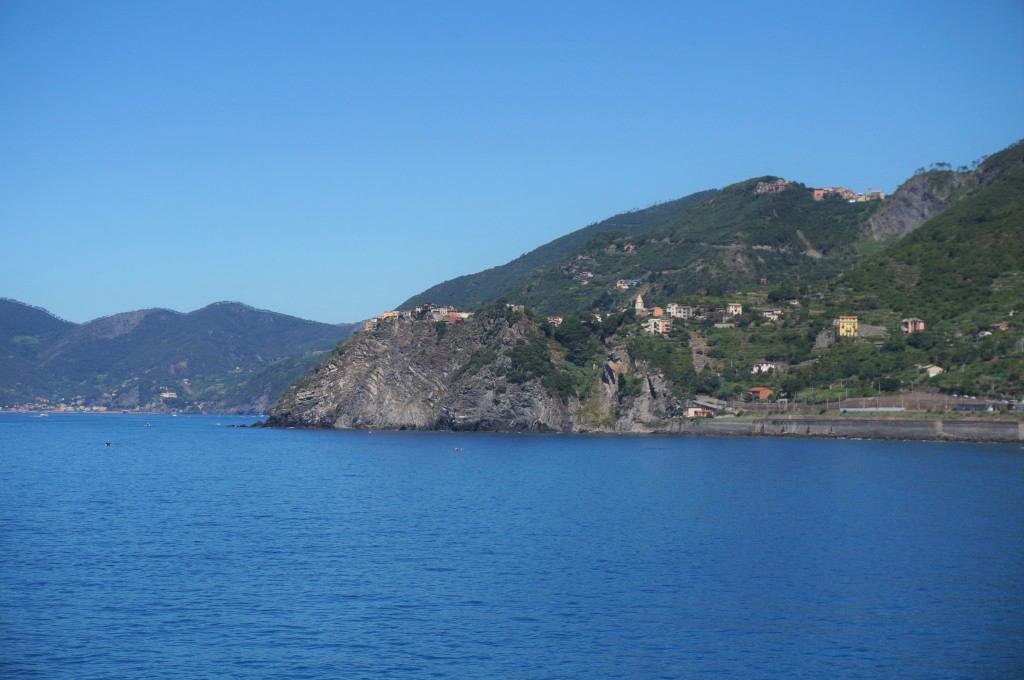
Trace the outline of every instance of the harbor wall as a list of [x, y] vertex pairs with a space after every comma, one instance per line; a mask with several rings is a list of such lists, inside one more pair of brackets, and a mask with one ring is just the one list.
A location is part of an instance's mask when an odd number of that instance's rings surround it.
[[847, 419], [802, 417], [770, 417], [750, 419], [736, 419], [724, 417], [706, 420], [681, 421], [672, 424], [669, 432], [681, 434], [739, 436], [784, 436], [799, 437], [969, 441], [980, 442], [1024, 442], [1024, 423], [1008, 421], [956, 420]]

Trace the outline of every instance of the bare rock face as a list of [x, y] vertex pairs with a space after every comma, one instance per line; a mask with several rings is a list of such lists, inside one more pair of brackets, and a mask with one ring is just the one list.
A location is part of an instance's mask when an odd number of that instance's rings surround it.
[[929, 219], [943, 212], [952, 205], [952, 199], [962, 187], [978, 183], [974, 173], [960, 173], [951, 172], [921, 174], [916, 175], [899, 187], [890, 200], [874, 215], [869, 218], [867, 223], [871, 236], [876, 239], [884, 239], [892, 237], [901, 238], [915, 229]]
[[[666, 379], [647, 366], [634, 363], [623, 348], [609, 349], [600, 383], [585, 398], [553, 396], [537, 377], [524, 382], [509, 380], [510, 351], [538, 329], [524, 317], [509, 318], [475, 318], [447, 325], [408, 319], [387, 319], [375, 330], [357, 334], [299, 383], [290, 388], [273, 408], [267, 426], [319, 427], [343, 429], [401, 429], [560, 432], [599, 431], [653, 431], [666, 428], [667, 418], [679, 408]], [[623, 400], [618, 393], [618, 374], [631, 371], [641, 389]]]

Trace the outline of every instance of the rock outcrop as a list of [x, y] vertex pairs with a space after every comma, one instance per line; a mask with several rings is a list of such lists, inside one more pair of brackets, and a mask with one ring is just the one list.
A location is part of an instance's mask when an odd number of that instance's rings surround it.
[[[354, 429], [402, 429], [558, 432], [609, 431], [647, 432], [664, 429], [669, 415], [677, 411], [680, 405], [665, 377], [642, 362], [634, 362], [622, 347], [605, 348], [604, 369], [583, 395], [554, 393], [538, 375], [524, 380], [521, 371], [517, 377], [513, 350], [541, 336], [538, 326], [523, 314], [481, 315], [453, 324], [388, 318], [377, 329], [357, 334], [309, 374], [306, 379], [288, 389], [271, 411], [267, 426]], [[619, 375], [628, 372], [635, 387], [627, 398], [620, 398]]]
[[950, 207], [958, 190], [967, 185], [977, 185], [977, 180], [972, 173], [944, 172], [936, 172], [916, 175], [904, 183], [877, 213], [868, 219], [867, 228], [874, 239], [901, 238], [915, 229], [929, 219], [943, 212]]

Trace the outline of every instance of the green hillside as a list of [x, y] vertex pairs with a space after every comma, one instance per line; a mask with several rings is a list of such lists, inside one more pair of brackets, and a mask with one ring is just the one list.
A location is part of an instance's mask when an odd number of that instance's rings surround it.
[[989, 159], [983, 168], [984, 186], [895, 245], [853, 269], [838, 280], [835, 290], [855, 308], [888, 308], [899, 314], [920, 316], [926, 312], [934, 320], [947, 320], [989, 307], [1020, 306], [1024, 301], [1024, 145], [1019, 144]]
[[[614, 314], [617, 335], [635, 357], [650, 361], [684, 393], [705, 392], [724, 399], [743, 399], [755, 385], [773, 390], [773, 397], [812, 402], [889, 394], [911, 389], [1014, 399], [1023, 398], [1024, 350], [1019, 315], [1024, 313], [1024, 146], [1019, 144], [993, 156], [972, 172], [930, 171], [911, 179], [897, 195], [883, 202], [853, 203], [837, 198], [815, 201], [810, 190], [795, 182], [779, 193], [755, 193], [759, 178], [736, 184], [690, 208], [671, 222], [636, 235], [594, 233], [582, 247], [545, 270], [508, 299], [544, 314], [564, 315], [566, 324], [577, 317], [592, 333], [575, 344], [591, 348], [604, 334], [585, 311], [618, 312], [642, 293], [647, 308], [675, 303], [693, 308], [694, 319], [675, 319], [667, 337], [644, 335], [639, 318]], [[854, 337], [839, 337], [835, 323], [844, 314], [858, 317], [859, 329]], [[899, 227], [879, 241], [868, 221], [885, 210], [887, 223]], [[910, 316], [924, 320], [926, 331], [904, 335], [899, 323]], [[741, 315], [725, 313], [729, 302], [743, 303]], [[614, 286], [618, 279], [633, 279], [636, 284], [624, 290]], [[565, 329], [552, 332], [552, 337], [567, 346]], [[632, 390], [627, 373], [620, 392], [627, 397]], [[922, 224], [913, 214], [936, 215]], [[754, 372], [757, 365], [772, 365], [767, 372]]]
[[[810, 189], [791, 181], [784, 192], [756, 194], [757, 182], [775, 180], [767, 176], [736, 184], [693, 206], [672, 221], [628, 238], [614, 233], [597, 233], [572, 255], [545, 269], [520, 291], [508, 294], [509, 298], [548, 313], [587, 309], [609, 311], [623, 307], [638, 291], [615, 288], [617, 280], [635, 280], [648, 301], [662, 304], [675, 296], [702, 294], [718, 295], [763, 285], [799, 284], [833, 276], [849, 266], [858, 254], [865, 220], [878, 209], [880, 202], [852, 203], [834, 196], [815, 202]], [[586, 271], [592, 276], [581, 278]]]
[[523, 286], [547, 266], [570, 255], [595, 234], [607, 232], [623, 235], [637, 234], [677, 218], [690, 206], [715, 195], [716, 191], [710, 190], [695, 193], [680, 199], [655, 205], [645, 209], [623, 213], [563, 236], [533, 250], [508, 263], [478, 273], [462, 276], [434, 286], [410, 298], [401, 304], [397, 309], [410, 309], [425, 302], [462, 307], [474, 307], [482, 305]]

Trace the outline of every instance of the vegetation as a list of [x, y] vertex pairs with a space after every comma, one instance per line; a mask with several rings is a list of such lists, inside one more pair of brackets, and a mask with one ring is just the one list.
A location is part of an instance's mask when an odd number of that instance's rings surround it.
[[570, 255], [595, 234], [614, 232], [624, 235], [639, 233], [675, 219], [689, 207], [715, 194], [714, 190], [695, 193], [685, 197], [639, 210], [627, 212], [570, 233], [535, 249], [506, 264], [477, 273], [460, 277], [437, 285], [405, 301], [398, 308], [410, 309], [422, 303], [432, 301], [459, 307], [475, 307], [489, 303], [511, 291], [519, 290], [546, 267]]
[[[834, 197], [815, 202], [806, 187], [792, 182], [785, 192], [757, 195], [753, 190], [760, 178], [734, 185], [690, 208], [672, 221], [640, 233], [594, 232], [574, 253], [545, 269], [511, 299], [530, 304], [541, 313], [565, 315], [561, 327], [546, 329], [517, 351], [518, 378], [540, 377], [554, 394], [586, 396], [597, 378], [591, 368], [605, 350], [625, 343], [633, 360], [647, 362], [667, 378], [679, 398], [704, 393], [728, 399], [748, 398], [751, 386], [769, 387], [777, 398], [808, 400], [864, 397], [915, 389], [1020, 400], [1024, 341], [1014, 311], [1024, 315], [1024, 212], [1024, 146], [1019, 144], [989, 158], [967, 177], [954, 178], [952, 169], [940, 166], [926, 172], [930, 181], [958, 187], [953, 206], [900, 241], [868, 241], [864, 221], [877, 210], [879, 203], [851, 203]], [[667, 338], [643, 335], [633, 312], [621, 313], [641, 292], [648, 308], [674, 302], [699, 308], [699, 319], [675, 320], [675, 332]], [[851, 314], [858, 317], [862, 331], [857, 338], [838, 338], [833, 320]], [[641, 390], [630, 370], [617, 376], [619, 398], [629, 400]], [[924, 318], [928, 330], [908, 336], [899, 331], [901, 318]], [[743, 302], [744, 314], [727, 319], [723, 309], [730, 300]], [[625, 291], [614, 287], [618, 279], [634, 279], [637, 283]], [[929, 377], [926, 366], [938, 366], [945, 372]], [[595, 321], [590, 310], [604, 312], [604, 322]], [[773, 367], [762, 373], [752, 372], [759, 363]], [[773, 320], [761, 313], [774, 309], [781, 313]], [[694, 358], [704, 364], [698, 373]]]

